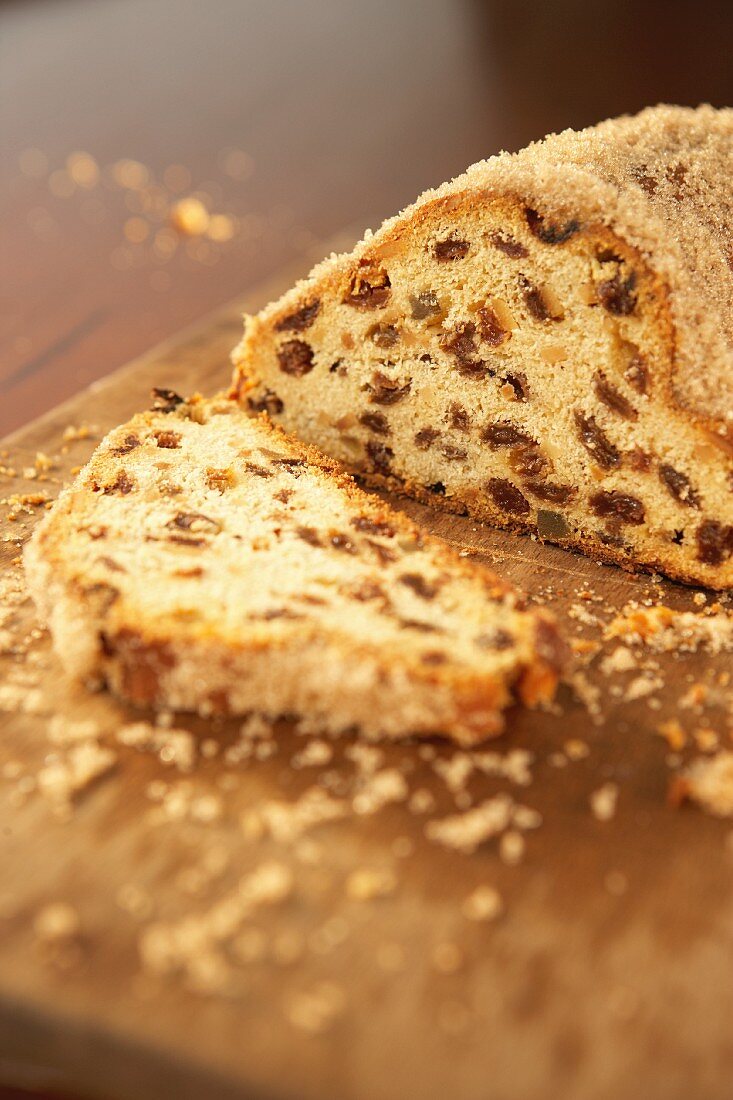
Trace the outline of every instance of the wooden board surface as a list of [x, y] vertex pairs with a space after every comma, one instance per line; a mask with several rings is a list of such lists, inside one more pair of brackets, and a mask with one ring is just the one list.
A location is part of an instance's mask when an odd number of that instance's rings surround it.
[[[711, 729], [730, 748], [730, 654], [655, 655], [635, 647], [640, 667], [621, 673], [604, 663], [618, 643], [602, 641], [603, 626], [631, 600], [661, 599], [673, 608], [699, 610], [690, 590], [600, 565], [566, 552], [400, 500], [398, 505], [451, 542], [476, 552], [560, 616], [570, 636], [597, 643], [585, 656], [579, 693], [565, 685], [552, 713], [512, 713], [509, 732], [486, 750], [534, 753], [527, 786], [474, 769], [462, 791], [451, 791], [436, 762], [451, 762], [453, 775], [479, 761], [440, 744], [383, 746], [377, 770], [398, 769], [408, 793], [373, 813], [375, 783], [354, 760], [352, 738], [334, 743], [331, 761], [297, 767], [292, 759], [317, 738], [282, 727], [271, 747], [237, 760], [238, 722], [174, 720], [205, 746], [188, 773], [148, 752], [118, 744], [117, 730], [140, 715], [65, 683], [22, 595], [0, 625], [0, 826], [0, 1082], [24, 1081], [105, 1098], [267, 1097], [330, 1100], [454, 1097], [460, 1100], [615, 1100], [619, 1098], [723, 1100], [733, 1079], [733, 909], [731, 825], [689, 805], [671, 807], [667, 793], [675, 771], [659, 725], [675, 717], [689, 738], [681, 758], [700, 754], [692, 732]], [[239, 334], [238, 308], [230, 307], [197, 330], [143, 358], [9, 439], [1, 462], [20, 476], [1, 475], [3, 582], [12, 589], [19, 572], [13, 562], [40, 509], [7, 502], [13, 493], [55, 493], [104, 432], [147, 403], [152, 384], [208, 392], [227, 382], [229, 349]], [[526, 831], [522, 861], [513, 865], [511, 842], [494, 837], [469, 856], [426, 838], [425, 823], [477, 805], [503, 791], [543, 815], [540, 827]], [[81, 720], [89, 720], [114, 757], [112, 768], [82, 792], [65, 812], [38, 783], [41, 770], [69, 760]], [[317, 784], [344, 803], [345, 816], [278, 840], [262, 828], [261, 805], [293, 800]], [[250, 882], [273, 860], [292, 883], [286, 898], [236, 913]], [[483, 884], [499, 890], [505, 910], [496, 920], [476, 921], [466, 915], [466, 897]], [[80, 931], [53, 943], [41, 925], [49, 902], [72, 906]], [[590, 796], [608, 783], [618, 788], [617, 812], [605, 822], [591, 811]], [[356, 870], [373, 872], [387, 896], [364, 899], [349, 875]], [[696, 681], [708, 685], [713, 706], [700, 712], [680, 706]], [[55, 460], [41, 481], [22, 477], [41, 451]], [[166, 973], [161, 950], [176, 933], [181, 964]], [[65, 428], [93, 424], [93, 438], [63, 444]], [[627, 701], [633, 682], [649, 693]], [[282, 287], [264, 288], [255, 306]]]

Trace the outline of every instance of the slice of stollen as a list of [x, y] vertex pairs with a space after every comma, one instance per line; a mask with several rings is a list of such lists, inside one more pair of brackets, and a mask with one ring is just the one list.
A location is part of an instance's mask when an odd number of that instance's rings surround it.
[[133, 704], [213, 713], [309, 716], [333, 732], [355, 727], [372, 736], [444, 734], [466, 744], [501, 731], [503, 710], [517, 697], [530, 706], [552, 697], [566, 652], [549, 615], [525, 610], [516, 594], [488, 570], [471, 563], [362, 490], [331, 459], [289, 438], [265, 418], [250, 418], [229, 398], [183, 400], [165, 392], [154, 408], [112, 432], [40, 525], [26, 549], [25, 563], [33, 596], [51, 631], [55, 651], [72, 676], [100, 681]]

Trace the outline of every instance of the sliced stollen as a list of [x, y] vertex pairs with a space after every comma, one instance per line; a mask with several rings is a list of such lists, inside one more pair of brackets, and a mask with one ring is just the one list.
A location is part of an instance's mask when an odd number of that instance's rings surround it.
[[319, 720], [330, 732], [355, 727], [372, 736], [444, 734], [469, 744], [502, 730], [502, 712], [516, 696], [530, 706], [552, 698], [566, 650], [549, 615], [525, 610], [516, 594], [489, 571], [465, 559], [362, 490], [332, 460], [286, 436], [265, 417], [250, 418], [229, 398], [184, 400], [165, 390], [155, 410], [139, 415], [107, 436], [72, 486], [64, 491], [25, 549], [25, 564], [33, 597], [50, 629], [55, 650], [71, 675], [103, 682], [133, 704], [216, 713], [294, 714]]
[[725, 588], [733, 584], [733, 109], [657, 107], [586, 130], [551, 136], [517, 154], [495, 156], [422, 198], [347, 254], [326, 260], [283, 298], [246, 322], [244, 338], [235, 352], [234, 390], [245, 408], [262, 411], [373, 482], [386, 484], [496, 523], [519, 528], [622, 564], [657, 569], [681, 580]]

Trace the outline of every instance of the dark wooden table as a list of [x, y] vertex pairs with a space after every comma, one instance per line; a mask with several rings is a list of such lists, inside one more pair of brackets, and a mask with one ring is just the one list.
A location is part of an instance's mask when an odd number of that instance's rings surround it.
[[[579, 126], [656, 101], [733, 103], [733, 6], [723, 2], [610, 4], [594, 0], [261, 0], [0, 0], [0, 436], [49, 408], [234, 296], [306, 256], [345, 226], [373, 226], [418, 193], [500, 148], [514, 149], [552, 129]], [[179, 199], [197, 194], [214, 220], [199, 234], [201, 208], [175, 211]], [[22, 1094], [0, 1090], [5, 1100]]]
[[[346, 226], [372, 226], [420, 192], [499, 148], [516, 148], [551, 129], [581, 125], [658, 100], [733, 102], [733, 7], [724, 2], [607, 4], [596, 0], [359, 0], [6, 0], [0, 6], [0, 173], [2, 316], [0, 323], [0, 437], [298, 257]], [[200, 189], [211, 212], [237, 216], [233, 226], [215, 222], [215, 236], [235, 230], [229, 241], [164, 234], [171, 201]], [[148, 177], [141, 182], [129, 159], [143, 164]]]

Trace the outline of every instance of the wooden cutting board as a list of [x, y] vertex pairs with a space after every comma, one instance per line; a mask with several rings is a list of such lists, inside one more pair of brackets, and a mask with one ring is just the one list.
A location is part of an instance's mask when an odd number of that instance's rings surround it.
[[[317, 737], [281, 727], [274, 744], [226, 753], [238, 740], [240, 723], [175, 719], [174, 725], [193, 732], [196, 760], [187, 772], [154, 752], [119, 744], [118, 730], [141, 716], [65, 683], [21, 593], [0, 628], [5, 653], [0, 658], [0, 1081], [31, 1083], [104, 1098], [273, 1097], [300, 1100], [386, 1100], [453, 1097], [466, 1100], [621, 1100], [715, 1100], [730, 1097], [733, 1078], [733, 825], [689, 805], [671, 806], [667, 794], [675, 773], [660, 725], [676, 718], [687, 738], [681, 757], [699, 756], [714, 734], [730, 748], [730, 654], [657, 655], [635, 646], [639, 666], [626, 672], [602, 629], [631, 600], [662, 600], [675, 609], [699, 609], [690, 590], [592, 563], [582, 557], [403, 501], [396, 503], [435, 532], [485, 559], [558, 614], [570, 636], [589, 640], [575, 690], [565, 686], [552, 713], [512, 713], [508, 734], [484, 748], [499, 757], [464, 756], [441, 744], [385, 746], [375, 761], [362, 757], [351, 738], [324, 746]], [[0, 475], [3, 581], [11, 590], [19, 571], [12, 563], [42, 507], [6, 500], [13, 494], [54, 494], [105, 431], [148, 403], [151, 385], [208, 392], [227, 383], [229, 350], [239, 334], [239, 306], [235, 304], [12, 436], [0, 461], [20, 476]], [[426, 823], [479, 805], [502, 792], [541, 814], [542, 824], [506, 841], [491, 837], [470, 855], [427, 838]], [[84, 720], [87, 740], [111, 750], [109, 768], [64, 807], [52, 798], [49, 777], [69, 766]], [[321, 786], [343, 815], [308, 827], [291, 807], [306, 789]], [[482, 885], [500, 892], [503, 913], [480, 921], [466, 898]], [[714, 706], [699, 712], [680, 705], [696, 682], [707, 684]], [[269, 872], [286, 896], [249, 903]], [[31, 480], [22, 476], [40, 451], [52, 459], [52, 469]], [[65, 428], [93, 425], [90, 438], [64, 442]], [[283, 280], [253, 298], [255, 308], [283, 288]]]

